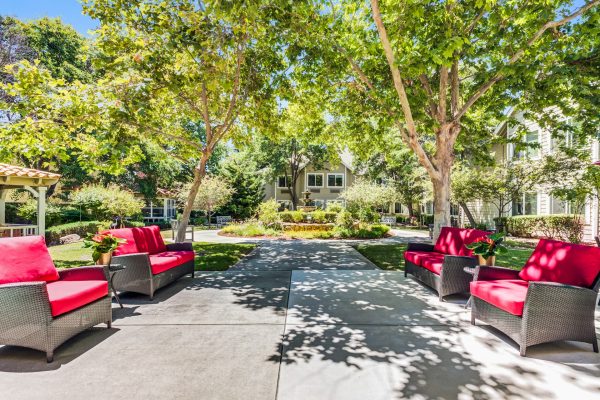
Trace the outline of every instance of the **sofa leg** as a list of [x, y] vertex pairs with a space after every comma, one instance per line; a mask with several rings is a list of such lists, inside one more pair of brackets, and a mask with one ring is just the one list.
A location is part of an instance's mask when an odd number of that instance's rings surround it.
[[526, 346], [524, 345], [520, 345], [520, 355], [521, 357], [525, 357], [526, 355]]
[[593, 346], [593, 350], [595, 353], [599, 353], [599, 349], [598, 342], [597, 340], [594, 340], [592, 344]]
[[471, 325], [475, 325], [474, 326], [476, 325], [476, 320], [475, 316], [473, 312], [471, 312]]
[[53, 351], [50, 351], [46, 352], [47, 363], [52, 363], [53, 361]]
[[107, 328], [107, 329], [111, 329], [112, 325], [112, 321], [110, 320], [106, 322]]

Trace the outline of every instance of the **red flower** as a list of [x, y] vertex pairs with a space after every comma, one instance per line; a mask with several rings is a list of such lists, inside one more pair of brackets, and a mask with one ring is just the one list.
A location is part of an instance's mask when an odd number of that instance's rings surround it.
[[92, 239], [92, 241], [99, 243], [103, 243], [102, 242], [106, 236], [101, 234], [96, 234]]

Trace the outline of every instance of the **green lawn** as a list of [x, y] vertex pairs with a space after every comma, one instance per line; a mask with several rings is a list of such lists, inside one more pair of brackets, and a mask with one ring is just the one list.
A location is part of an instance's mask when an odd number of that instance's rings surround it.
[[[354, 247], [363, 255], [383, 270], [404, 270], [403, 254], [407, 246], [404, 244], [391, 244], [381, 245], [359, 244]], [[509, 248], [509, 254], [498, 256], [496, 261], [496, 265], [517, 269], [522, 267], [533, 251], [533, 249], [513, 248]]]
[[[255, 248], [254, 244], [228, 244], [197, 242], [193, 244], [195, 251], [201, 252], [201, 256], [196, 257], [196, 270], [201, 271], [221, 271], [226, 270]], [[70, 244], [50, 247], [49, 250], [57, 268], [69, 268], [93, 264], [90, 249], [83, 248], [82, 242], [78, 242]]]

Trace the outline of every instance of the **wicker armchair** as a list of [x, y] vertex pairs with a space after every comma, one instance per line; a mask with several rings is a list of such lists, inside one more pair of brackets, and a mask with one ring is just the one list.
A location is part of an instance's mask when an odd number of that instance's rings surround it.
[[191, 243], [182, 243], [164, 244], [158, 227], [152, 226], [141, 228], [128, 228], [106, 231], [118, 237], [128, 240], [125, 244], [120, 245], [112, 259], [112, 264], [123, 264], [126, 268], [114, 275], [112, 284], [116, 291], [128, 291], [148, 295], [152, 301], [156, 290], [188, 274], [194, 276], [195, 256]]
[[0, 247], [3, 257], [0, 261], [0, 306], [2, 310], [0, 314], [0, 344], [27, 347], [46, 352], [47, 362], [52, 362], [54, 350], [68, 339], [85, 330], [100, 323], [106, 323], [110, 329], [112, 318], [111, 300], [108, 290], [108, 267], [95, 266], [83, 267], [56, 272], [42, 236], [0, 239]]
[[525, 356], [528, 346], [560, 340], [580, 341], [592, 344], [594, 352], [598, 352], [598, 344], [595, 331], [594, 316], [596, 301], [600, 284], [600, 249], [588, 246], [576, 245], [549, 240], [541, 240], [522, 271], [513, 270], [497, 267], [478, 266], [471, 287], [471, 293], [473, 297], [471, 322], [474, 326], [477, 319], [486, 322], [504, 333], [519, 344], [521, 356]]
[[478, 264], [477, 260], [464, 245], [470, 243], [479, 237], [485, 236], [488, 232], [478, 230], [444, 227], [435, 245], [420, 243], [409, 243], [404, 255], [405, 267], [405, 276], [412, 275], [427, 285], [435, 289], [438, 293], [441, 302], [444, 296], [459, 293], [468, 292], [472, 276], [464, 272], [464, 267], [474, 267]]

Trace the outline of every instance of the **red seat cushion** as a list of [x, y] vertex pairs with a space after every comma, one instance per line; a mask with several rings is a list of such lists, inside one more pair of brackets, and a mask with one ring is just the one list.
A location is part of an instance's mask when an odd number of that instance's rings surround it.
[[127, 241], [118, 246], [114, 253], [115, 256], [119, 255], [148, 252], [145, 243], [144, 232], [139, 228], [122, 228], [120, 229], [113, 229], [104, 231], [100, 233], [106, 234], [109, 233], [118, 238], [124, 239]]
[[518, 316], [522, 316], [526, 297], [528, 289], [528, 282], [523, 280], [493, 280], [491, 281], [475, 281], [470, 283], [470, 289], [471, 295], [487, 302], [509, 313]]
[[600, 248], [596, 247], [567, 243], [553, 240], [541, 239], [539, 243], [521, 271], [519, 275], [522, 279], [529, 281], [543, 281], [554, 282], [584, 287], [592, 287], [596, 278], [600, 273]]
[[44, 281], [49, 282], [58, 280], [59, 276], [45, 244], [45, 239], [41, 236], [22, 236], [24, 237], [4, 238], [0, 238], [0, 284], [21, 282]]
[[195, 257], [195, 253], [192, 251], [168, 251], [150, 255], [149, 256], [152, 273], [155, 275], [188, 262], [193, 261]]
[[464, 246], [473, 242], [478, 238], [489, 234], [489, 232], [473, 229], [467, 229], [448, 227], [442, 227], [440, 234], [434, 246], [434, 251], [445, 254], [463, 256], [472, 256], [472, 251]]
[[423, 258], [421, 265], [424, 268], [438, 275], [442, 274], [441, 273], [442, 267], [444, 260], [444, 255], [437, 253], [432, 253], [428, 256]]
[[143, 233], [144, 238], [147, 250], [150, 254], [154, 254], [167, 251], [167, 249], [163, 239], [160, 232], [160, 228], [157, 226], [148, 226], [146, 227], [140, 228]]
[[51, 314], [55, 317], [74, 310], [101, 298], [108, 295], [108, 282], [97, 280], [75, 281], [61, 281], [52, 282], [47, 284], [47, 288], [51, 309]]

